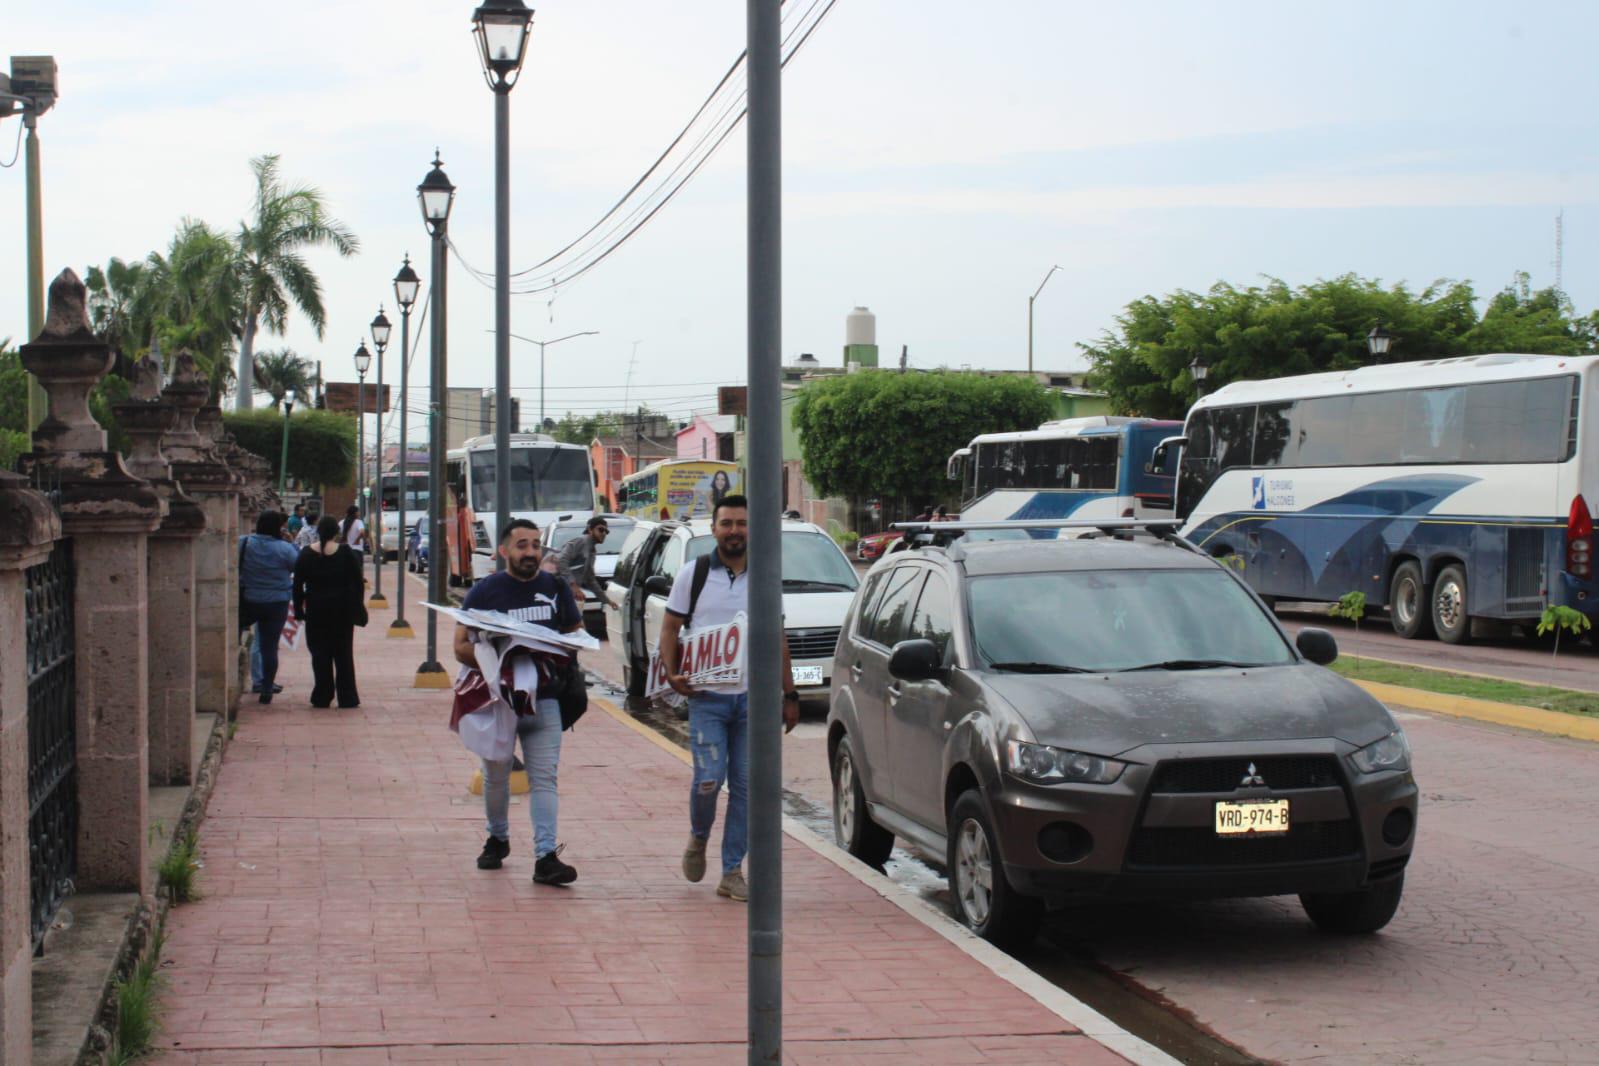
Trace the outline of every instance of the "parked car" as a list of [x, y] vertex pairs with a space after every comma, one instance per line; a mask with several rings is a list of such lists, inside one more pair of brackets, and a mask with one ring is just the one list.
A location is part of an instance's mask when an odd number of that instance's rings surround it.
[[416, 519], [407, 538], [406, 559], [409, 570], [419, 574], [426, 574], [429, 558], [429, 540], [426, 515]]
[[[783, 541], [783, 604], [785, 627], [796, 686], [803, 700], [826, 698], [829, 688], [839, 630], [859, 583], [854, 567], [830, 536], [819, 527], [806, 522], [784, 521], [781, 526]], [[649, 660], [657, 648], [668, 592], [681, 568], [715, 549], [709, 518], [657, 523], [640, 522], [623, 546], [612, 580], [613, 597], [621, 606], [606, 608], [607, 627], [622, 659], [629, 695], [642, 696]]]
[[864, 561], [874, 561], [882, 556], [891, 543], [901, 538], [902, 532], [898, 530], [891, 530], [863, 536], [857, 541], [856, 554], [858, 559]]
[[[638, 520], [622, 514], [601, 513], [596, 516], [604, 519], [609, 532], [606, 539], [596, 547], [595, 572], [607, 584], [614, 573], [622, 547], [633, 531]], [[589, 518], [587, 514], [576, 516], [563, 514], [543, 532], [546, 557], [553, 565], [554, 554], [576, 537], [583, 535]], [[583, 605], [585, 625], [589, 632], [600, 639], [605, 639], [607, 631], [602, 601], [590, 591], [585, 590]]]
[[955, 915], [975, 933], [997, 941], [1026, 940], [1046, 905], [1089, 899], [1237, 897], [1298, 894], [1308, 916], [1325, 931], [1372, 932], [1389, 922], [1399, 903], [1416, 827], [1417, 793], [1406, 735], [1379, 701], [1324, 668], [1338, 652], [1329, 632], [1306, 628], [1295, 642], [1233, 571], [1176, 538], [988, 540], [942, 535], [943, 547], [913, 542], [873, 566], [849, 610], [835, 659], [828, 724], [836, 839], [851, 853], [875, 866], [885, 862], [896, 839], [947, 864]]

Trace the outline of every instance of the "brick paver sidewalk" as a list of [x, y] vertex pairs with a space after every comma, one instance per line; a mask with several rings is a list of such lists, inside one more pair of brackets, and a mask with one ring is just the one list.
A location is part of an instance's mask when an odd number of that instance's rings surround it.
[[[247, 696], [202, 832], [201, 900], [172, 910], [164, 956], [164, 1019], [156, 1044], [162, 1063], [388, 1063], [392, 1062], [735, 1063], [745, 1061], [745, 906], [714, 896], [715, 876], [690, 886], [677, 870], [685, 830], [688, 769], [669, 752], [596, 706], [568, 737], [561, 765], [561, 838], [580, 878], [569, 890], [532, 884], [526, 797], [512, 801], [513, 852], [502, 871], [480, 872], [473, 863], [483, 838], [482, 801], [465, 790], [476, 763], [446, 729], [450, 694], [410, 687], [424, 648], [419, 616], [415, 641], [384, 640], [391, 612], [377, 612], [356, 641], [363, 707], [354, 711], [310, 709], [308, 656], [285, 654], [281, 696], [264, 708]], [[785, 1058], [792, 1063], [1104, 1063], [1125, 1061], [823, 855], [791, 838], [786, 840]]]

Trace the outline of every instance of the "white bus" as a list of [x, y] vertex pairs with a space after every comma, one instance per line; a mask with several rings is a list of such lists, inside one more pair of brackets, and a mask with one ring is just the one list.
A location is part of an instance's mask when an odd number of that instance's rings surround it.
[[[545, 530], [558, 516], [584, 520], [594, 512], [594, 475], [589, 450], [581, 445], [562, 443], [545, 434], [517, 433], [510, 436], [510, 517], [529, 519]], [[495, 449], [492, 435], [468, 439], [462, 448], [450, 451], [446, 456], [447, 511], [454, 515], [445, 525], [451, 536], [450, 561], [452, 577], [473, 580], [492, 574], [496, 570], [494, 555], [498, 539], [496, 523]]]
[[982, 521], [1036, 519], [1162, 518], [1172, 516], [1174, 469], [1151, 465], [1151, 452], [1160, 441], [1181, 431], [1181, 422], [1113, 416], [1088, 416], [1043, 423], [1037, 430], [982, 434], [951, 455], [947, 467], [948, 478], [962, 482], [961, 518]]
[[1266, 599], [1331, 601], [1358, 590], [1371, 606], [1387, 606], [1394, 630], [1407, 638], [1433, 635], [1455, 644], [1470, 639], [1473, 618], [1525, 624], [1537, 620], [1547, 605], [1564, 605], [1599, 616], [1599, 586], [1593, 576], [1593, 509], [1599, 497], [1599, 358], [1495, 354], [1230, 384], [1194, 404], [1182, 435], [1157, 448], [1156, 456], [1182, 446], [1176, 505], [1186, 535], [1216, 556], [1235, 556], [1251, 585]]

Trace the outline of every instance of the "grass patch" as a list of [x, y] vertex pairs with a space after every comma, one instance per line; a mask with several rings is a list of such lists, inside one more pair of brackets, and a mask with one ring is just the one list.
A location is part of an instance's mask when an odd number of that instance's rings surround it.
[[1341, 659], [1331, 666], [1334, 671], [1349, 679], [1408, 687], [1445, 695], [1460, 696], [1551, 710], [1586, 717], [1599, 717], [1599, 694], [1554, 688], [1498, 679], [1484, 678], [1368, 659]]
[[198, 845], [196, 833], [191, 830], [180, 840], [175, 842], [158, 867], [159, 882], [168, 892], [173, 902], [177, 904], [186, 903], [199, 898], [195, 883], [198, 867], [197, 857]]
[[107, 1057], [108, 1066], [123, 1066], [143, 1056], [149, 1051], [158, 1026], [157, 998], [160, 981], [157, 969], [165, 935], [158, 931], [154, 935], [146, 951], [129, 976], [116, 985], [118, 1010], [117, 1027]]

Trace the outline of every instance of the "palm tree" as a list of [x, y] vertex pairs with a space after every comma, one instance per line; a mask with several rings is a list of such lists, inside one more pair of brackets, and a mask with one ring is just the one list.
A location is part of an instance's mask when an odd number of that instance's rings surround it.
[[277, 410], [286, 396], [306, 405], [311, 402], [314, 379], [311, 363], [288, 348], [275, 351], [264, 351], [254, 360], [255, 384], [271, 396], [271, 406]]
[[129, 319], [144, 331], [134, 336], [160, 335], [163, 350], [172, 356], [187, 348], [211, 382], [213, 400], [223, 392], [232, 375], [231, 356], [240, 328], [242, 281], [237, 250], [232, 238], [200, 221], [186, 218], [180, 224], [165, 255], [151, 252], [143, 265], [142, 280]]
[[357, 237], [340, 221], [328, 214], [321, 192], [309, 186], [285, 186], [279, 172], [277, 155], [263, 155], [250, 161], [257, 187], [251, 218], [241, 224], [237, 239], [242, 291], [242, 342], [239, 349], [237, 408], [243, 410], [253, 407], [253, 355], [256, 336], [262, 326], [275, 335], [283, 333], [292, 302], [312, 323], [319, 339], [324, 336], [326, 320], [319, 281], [300, 254], [302, 249], [329, 244], [342, 256], [352, 255], [360, 246]]

